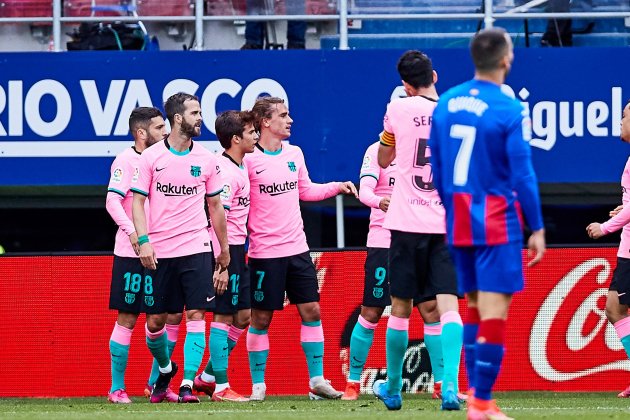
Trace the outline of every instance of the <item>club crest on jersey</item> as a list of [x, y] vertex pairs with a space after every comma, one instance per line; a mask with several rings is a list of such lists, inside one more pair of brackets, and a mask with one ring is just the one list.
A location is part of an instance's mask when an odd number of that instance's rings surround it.
[[374, 287], [373, 290], [373, 296], [378, 299], [382, 298], [383, 296], [383, 288], [379, 287]]
[[135, 167], [132, 179], [132, 183], [136, 183], [138, 181], [139, 177], [139, 168], [137, 167]]
[[201, 174], [201, 167], [199, 166], [192, 166], [191, 164], [190, 174], [194, 177], [199, 177]]
[[154, 300], [153, 296], [145, 296], [144, 301], [145, 301], [145, 305], [150, 307], [154, 305]]
[[133, 293], [126, 293], [125, 296], [125, 302], [128, 304], [133, 304], [135, 301], [135, 294]]
[[260, 302], [264, 300], [264, 292], [259, 290], [256, 290], [254, 293], [254, 299], [258, 302]]
[[289, 170], [292, 172], [295, 172], [296, 170], [296, 166], [294, 162], [292, 161], [288, 161], [290, 162], [287, 162]]

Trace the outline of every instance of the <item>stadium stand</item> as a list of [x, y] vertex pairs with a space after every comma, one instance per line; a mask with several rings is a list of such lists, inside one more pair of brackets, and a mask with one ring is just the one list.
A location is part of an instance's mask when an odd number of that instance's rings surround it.
[[115, 0], [101, 0], [97, 1], [93, 0], [68, 0], [64, 2], [63, 15], [69, 17], [105, 16], [115, 16], [126, 15], [130, 2]]
[[[466, 47], [471, 36], [481, 25], [480, 21], [456, 19], [438, 19], [434, 20], [363, 20], [360, 26], [349, 30], [349, 48], [365, 49], [376, 48], [435, 48]], [[354, 14], [411, 14], [480, 13], [483, 0], [424, 1], [410, 0], [394, 0], [386, 2], [377, 0], [355, 0], [349, 8], [349, 18]], [[609, 19], [578, 19], [573, 21], [574, 46], [630, 46], [630, 34], [622, 17]], [[516, 46], [539, 46], [541, 37], [545, 30], [547, 19], [523, 19], [498, 19], [494, 24], [506, 28], [512, 35]], [[596, 2], [585, 0], [576, 0], [571, 3], [571, 12], [609, 12], [630, 11], [630, 4], [617, 0], [603, 0]], [[503, 13], [526, 2], [517, 0], [494, 0], [494, 9], [495, 13]], [[321, 45], [322, 49], [335, 48], [339, 45], [339, 35], [321, 36]], [[541, 4], [528, 11], [538, 13], [545, 12], [545, 5]]]
[[246, 0], [206, 0], [206, 10], [208, 15], [215, 16], [244, 15], [246, 12]]
[[137, 12], [139, 16], [192, 16], [194, 13], [194, 0], [137, 0]]
[[45, 17], [52, 16], [52, 0], [4, 0], [0, 2], [0, 17], [8, 18], [15, 17]]

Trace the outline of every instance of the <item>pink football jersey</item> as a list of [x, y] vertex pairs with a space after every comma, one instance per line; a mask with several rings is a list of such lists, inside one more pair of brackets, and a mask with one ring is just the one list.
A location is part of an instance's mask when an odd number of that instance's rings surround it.
[[[135, 228], [132, 221], [132, 209], [133, 194], [130, 187], [133, 182], [136, 182], [139, 174], [139, 167], [140, 154], [134, 148], [130, 147], [119, 154], [115, 159], [111, 166], [111, 175], [108, 187], [108, 192], [106, 202], [106, 209], [114, 221], [119, 226], [115, 239], [114, 255], [121, 257], [137, 257], [132, 247], [128, 236], [135, 232]], [[148, 203], [145, 201], [145, 213], [148, 209]]]
[[623, 210], [606, 222], [602, 224], [601, 228], [604, 233], [611, 233], [623, 228], [621, 235], [621, 239], [617, 255], [619, 257], [630, 259], [630, 157], [625, 166], [621, 179], [621, 184], [623, 193], [622, 198]]
[[242, 245], [246, 242], [247, 232], [247, 219], [249, 214], [250, 200], [250, 184], [245, 163], [238, 165], [228, 154], [224, 153], [219, 159], [224, 183], [223, 191], [221, 193], [221, 200], [226, 212], [228, 241], [229, 245]]
[[384, 227], [388, 229], [406, 232], [443, 234], [446, 232], [445, 225], [445, 211], [438, 193], [433, 185], [430, 161], [430, 151], [427, 144], [431, 126], [432, 114], [437, 102], [421, 96], [412, 96], [393, 100], [388, 106], [384, 121], [384, 131], [395, 135], [396, 161], [396, 180], [388, 212], [386, 213]]
[[391, 163], [389, 167], [385, 169], [381, 168], [378, 164], [377, 158], [379, 141], [369, 146], [365, 153], [360, 173], [360, 185], [359, 198], [362, 203], [371, 208], [369, 230], [367, 240], [367, 247], [382, 248], [389, 248], [390, 244], [390, 231], [383, 227], [386, 213], [378, 207], [382, 198], [391, 196], [394, 187], [395, 179], [395, 161]]
[[264, 151], [258, 144], [254, 153], [245, 156], [251, 187], [251, 203], [248, 226], [250, 235], [249, 256], [255, 258], [275, 258], [295, 255], [308, 251], [299, 204], [299, 200], [310, 201], [319, 201], [339, 194], [340, 183], [336, 182], [321, 184], [314, 183], [310, 180], [302, 151], [299, 147], [284, 142], [282, 148], [276, 152]]
[[205, 197], [219, 195], [223, 187], [218, 158], [198, 143], [193, 142], [189, 150], [179, 152], [170, 148], [167, 141], [161, 141], [143, 152], [140, 159], [138, 182], [132, 183], [132, 190], [148, 197], [150, 204], [148, 221], [149, 237], [158, 258], [171, 258], [211, 251], [207, 217], [204, 209]]

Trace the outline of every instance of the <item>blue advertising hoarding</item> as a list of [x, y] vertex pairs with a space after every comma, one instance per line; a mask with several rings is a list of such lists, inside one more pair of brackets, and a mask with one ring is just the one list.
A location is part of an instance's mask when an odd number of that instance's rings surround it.
[[[218, 148], [213, 128], [217, 113], [230, 109], [250, 108], [258, 95], [267, 94], [286, 98], [294, 121], [290, 141], [304, 150], [311, 177], [314, 181], [357, 180], [363, 154], [367, 146], [378, 139], [387, 102], [398, 94], [400, 82], [395, 64], [402, 50], [345, 51], [315, 51], [105, 52], [39, 53], [0, 53], [0, 186], [28, 186], [106, 185], [113, 156], [132, 143], [127, 125], [129, 113], [136, 106], [160, 106], [168, 96], [180, 90], [200, 97], [204, 119], [201, 141], [211, 149]], [[532, 115], [534, 165], [541, 183], [618, 182], [630, 149], [619, 140], [621, 111], [630, 94], [630, 82], [623, 71], [630, 67], [630, 54], [623, 48], [566, 48], [562, 49], [517, 49], [514, 66], [507, 82]], [[467, 49], [427, 50], [440, 77], [436, 88], [441, 92], [472, 77], [473, 70]]]

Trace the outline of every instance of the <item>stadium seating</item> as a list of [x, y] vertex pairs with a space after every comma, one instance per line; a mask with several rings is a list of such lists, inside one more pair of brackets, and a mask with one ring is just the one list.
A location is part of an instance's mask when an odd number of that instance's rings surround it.
[[[207, 0], [206, 5], [208, 15], [246, 15], [246, 0]], [[331, 14], [336, 13], [337, 7], [337, 0], [304, 0], [306, 14], [316, 15]], [[286, 1], [296, 1], [294, 0], [273, 0], [275, 14], [286, 14]]]
[[137, 13], [141, 16], [190, 16], [194, 15], [194, 0], [137, 0]]
[[208, 15], [218, 16], [241, 15], [246, 15], [246, 0], [206, 0], [206, 11]]
[[[362, 20], [360, 29], [349, 29], [349, 48], [367, 49], [374, 48], [432, 48], [467, 47], [470, 38], [482, 25], [482, 21], [449, 19], [440, 20]], [[439, 1], [421, 0], [356, 0], [350, 3], [349, 14], [394, 14], [414, 13], [420, 14], [465, 13], [477, 13], [481, 11], [481, 0], [443, 0]], [[622, 17], [613, 19], [574, 19], [573, 24], [573, 46], [630, 46], [630, 34]], [[527, 36], [524, 18], [510, 20], [502, 19], [496, 21], [495, 25], [503, 27], [510, 33], [517, 47], [524, 47], [529, 39], [529, 46], [539, 46], [541, 37], [547, 25], [547, 19], [527, 19]], [[586, 0], [574, 0], [571, 4], [571, 11], [580, 12], [605, 12], [630, 10], [630, 3], [617, 0], [601, 0], [597, 2]], [[523, 0], [494, 0], [494, 11], [500, 13], [527, 2]], [[321, 37], [321, 48], [336, 48], [339, 44], [339, 35]], [[547, 9], [542, 5], [531, 10], [531, 12], [543, 12]]]
[[52, 16], [52, 0], [2, 0], [0, 3], [0, 17], [10, 18], [13, 17], [45, 17]]
[[[107, 16], [119, 16], [128, 14], [124, 11], [124, 7], [129, 5], [130, 2], [118, 0], [102, 0], [94, 1], [94, 10], [92, 0], [65, 0], [64, 3], [63, 12], [64, 16], [71, 17]], [[110, 11], [106, 9], [111, 8]]]

